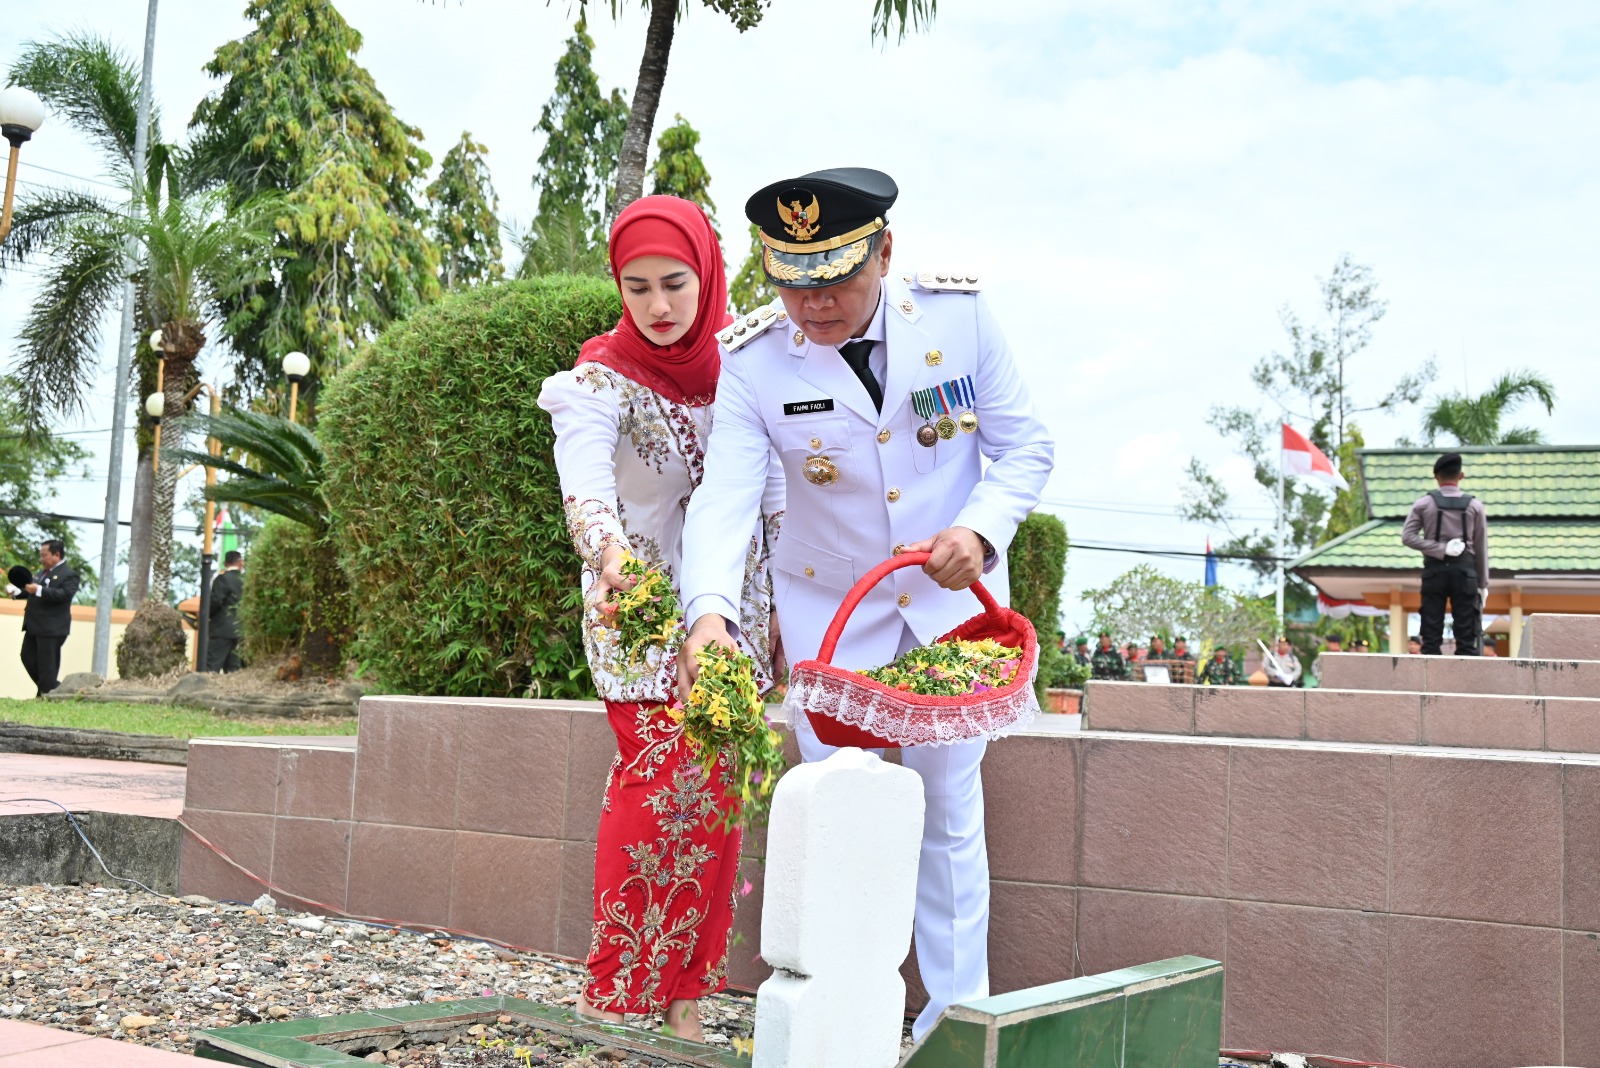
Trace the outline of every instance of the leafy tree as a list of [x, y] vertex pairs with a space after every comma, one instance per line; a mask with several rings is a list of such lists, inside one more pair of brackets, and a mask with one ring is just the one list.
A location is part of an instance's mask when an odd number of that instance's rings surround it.
[[742, 265], [729, 284], [730, 310], [736, 314], [772, 302], [777, 296], [777, 291], [766, 274], [762, 266], [763, 246], [759, 237], [759, 227], [751, 223], [749, 227], [750, 249]]
[[332, 521], [324, 492], [325, 453], [313, 432], [303, 425], [275, 415], [236, 409], [202, 420], [201, 429], [221, 444], [224, 455], [220, 460], [200, 450], [184, 450], [176, 455], [183, 462], [209, 463], [231, 477], [212, 486], [207, 495], [214, 501], [248, 505], [303, 525], [316, 549], [309, 560], [311, 597], [304, 644], [305, 664], [329, 672], [343, 665], [343, 650], [351, 631], [349, 582], [338, 564], [331, 540]]
[[1266, 599], [1244, 595], [1220, 586], [1210, 587], [1174, 578], [1149, 565], [1139, 565], [1100, 589], [1085, 591], [1084, 596], [1094, 607], [1094, 628], [1109, 630], [1118, 640], [1135, 639], [1158, 633], [1193, 635], [1202, 657], [1213, 647], [1253, 648], [1255, 641], [1271, 638], [1276, 623], [1272, 604]]
[[438, 295], [439, 252], [427, 233], [427, 212], [415, 193], [432, 159], [419, 143], [421, 132], [401, 121], [356, 56], [363, 39], [327, 0], [250, 0], [244, 14], [256, 28], [220, 48], [205, 69], [223, 84], [197, 108], [192, 121], [197, 175], [209, 182], [226, 183], [236, 205], [267, 192], [283, 193], [290, 208], [277, 219], [274, 247], [282, 268], [228, 303], [229, 326], [245, 359], [235, 373], [249, 395], [278, 387], [282, 354], [298, 348], [313, 358], [312, 377], [302, 389], [302, 403], [314, 402], [317, 381], [340, 368], [361, 341]]
[[[633, 100], [617, 155], [616, 183], [607, 212], [608, 218], [642, 195], [649, 145], [670, 56], [676, 23], [690, 5], [686, 0], [640, 0], [650, 14]], [[886, 38], [895, 29], [901, 41], [909, 30], [932, 26], [938, 0], [874, 0], [871, 23], [872, 39]], [[741, 33], [758, 24], [772, 0], [700, 0], [707, 7], [728, 18]], [[613, 18], [619, 15], [625, 0], [609, 0]]]
[[1545, 439], [1541, 431], [1533, 427], [1517, 427], [1501, 430], [1502, 419], [1525, 401], [1535, 400], [1551, 415], [1556, 398], [1554, 386], [1549, 379], [1532, 370], [1502, 374], [1487, 391], [1476, 396], [1454, 393], [1437, 398], [1425, 414], [1423, 430], [1427, 442], [1432, 445], [1440, 434], [1448, 434], [1460, 445], [1526, 445], [1543, 443]]
[[523, 255], [515, 275], [520, 279], [556, 274], [609, 276], [607, 249], [606, 243], [595, 243], [591, 220], [581, 204], [572, 203], [555, 208], [548, 214], [540, 215], [527, 230], [511, 232], [510, 239]]
[[1018, 526], [1007, 557], [1011, 594], [1011, 607], [1028, 618], [1035, 628], [1040, 653], [1038, 665], [1037, 685], [1040, 698], [1059, 673], [1059, 661], [1064, 655], [1058, 644], [1061, 587], [1065, 571], [1069, 542], [1065, 524], [1056, 515], [1035, 511]]
[[488, 150], [484, 145], [473, 141], [469, 132], [463, 132], [461, 140], [445, 154], [438, 177], [425, 190], [433, 208], [433, 236], [441, 257], [439, 280], [445, 290], [499, 279], [504, 273], [498, 215], [499, 206], [485, 158]]
[[[1243, 406], [1214, 406], [1206, 422], [1235, 443], [1237, 452], [1251, 462], [1255, 481], [1272, 509], [1277, 509], [1281, 418], [1306, 428], [1310, 441], [1330, 456], [1340, 455], [1352, 417], [1373, 410], [1389, 411], [1417, 402], [1436, 371], [1430, 358], [1416, 371], [1405, 375], [1381, 397], [1369, 403], [1358, 400], [1351, 363], [1370, 344], [1373, 325], [1385, 314], [1387, 305], [1378, 298], [1370, 268], [1353, 263], [1348, 254], [1337, 261], [1330, 276], [1322, 282], [1322, 322], [1309, 326], [1286, 306], [1279, 314], [1291, 344], [1287, 352], [1276, 352], [1257, 361], [1252, 373], [1253, 384], [1272, 404], [1269, 414]], [[1239, 530], [1233, 498], [1221, 481], [1197, 459], [1191, 458], [1180, 516], [1223, 528], [1231, 536], [1218, 550], [1225, 554], [1249, 557], [1260, 575], [1272, 574], [1277, 549], [1274, 529]], [[1286, 554], [1293, 556], [1314, 546], [1325, 529], [1331, 504], [1321, 492], [1290, 479], [1284, 486]], [[1296, 580], [1291, 579], [1288, 605], [1309, 604], [1309, 592]], [[1341, 491], [1341, 496], [1354, 500], [1353, 491]]]
[[657, 158], [652, 170], [653, 194], [675, 196], [699, 204], [712, 220], [714, 231], [716, 206], [709, 193], [711, 178], [697, 147], [702, 135], [680, 114], [676, 114], [674, 124], [663, 130], [657, 139]]
[[1346, 427], [1346, 438], [1333, 459], [1350, 488], [1346, 491], [1340, 491], [1336, 496], [1330, 511], [1324, 537], [1331, 540], [1365, 523], [1368, 519], [1363, 477], [1356, 451], [1365, 446], [1364, 436], [1356, 425], [1352, 423]]
[[529, 236], [535, 242], [554, 235], [561, 241], [575, 229], [583, 233], [589, 245], [606, 248], [606, 220], [611, 213], [610, 190], [619, 147], [627, 121], [628, 103], [620, 89], [613, 89], [608, 97], [602, 90], [592, 65], [594, 42], [587, 32], [585, 19], [580, 17], [555, 68], [555, 87], [534, 131], [545, 138], [534, 183], [540, 194], [538, 213]]

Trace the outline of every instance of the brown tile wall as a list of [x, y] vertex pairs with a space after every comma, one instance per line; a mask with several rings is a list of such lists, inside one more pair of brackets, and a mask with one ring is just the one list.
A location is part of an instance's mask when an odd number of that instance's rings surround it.
[[[1193, 952], [1227, 967], [1224, 1040], [1229, 1047], [1297, 1049], [1399, 1064], [1464, 1068], [1600, 1063], [1600, 834], [1600, 756], [1090, 732], [1012, 738], [992, 744], [984, 772], [992, 876], [991, 987], [996, 992]], [[548, 702], [463, 704], [391, 698], [365, 702], [360, 746], [347, 750], [198, 743], [191, 752], [188, 823], [252, 871], [334, 908], [465, 930], [579, 959], [589, 942], [597, 797], [611, 756], [596, 707]], [[746, 857], [729, 971], [737, 987], [754, 988], [767, 973], [758, 956], [763, 868]], [[181, 891], [248, 899], [261, 889], [190, 838], [184, 845]], [[1370, 719], [1401, 737], [1425, 718], [1415, 694], [1412, 705], [1377, 703]], [[1305, 726], [1336, 717], [1355, 696], [1303, 693]], [[1262, 716], [1255, 696], [1213, 704], [1215, 715]], [[1143, 689], [1164, 702], [1155, 717], [1169, 714], [1174, 688]], [[921, 1000], [914, 962], [907, 962], [908, 998]], [[431, 711], [451, 726], [452, 738], [427, 721]]]
[[1526, 655], [1547, 660], [1600, 660], [1600, 615], [1557, 615], [1533, 614], [1526, 622], [1525, 629]]
[[[1592, 648], [1581, 642], [1562, 644], [1572, 652], [1562, 654], [1525, 651], [1523, 659], [1340, 653], [1322, 654], [1321, 684], [1329, 689], [1403, 692], [1600, 698], [1600, 644]], [[1567, 622], [1590, 617], [1566, 617]]]

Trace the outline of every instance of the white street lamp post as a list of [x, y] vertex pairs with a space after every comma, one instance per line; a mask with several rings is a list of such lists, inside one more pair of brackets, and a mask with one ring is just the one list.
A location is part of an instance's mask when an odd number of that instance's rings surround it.
[[11, 145], [4, 191], [3, 208], [0, 208], [0, 243], [8, 235], [12, 225], [13, 203], [21, 147], [43, 123], [45, 118], [44, 104], [36, 94], [22, 86], [11, 86], [0, 91], [0, 133]]
[[311, 363], [309, 357], [302, 352], [292, 351], [283, 357], [282, 368], [291, 385], [291, 393], [289, 418], [291, 422], [295, 422], [299, 386], [310, 370]]

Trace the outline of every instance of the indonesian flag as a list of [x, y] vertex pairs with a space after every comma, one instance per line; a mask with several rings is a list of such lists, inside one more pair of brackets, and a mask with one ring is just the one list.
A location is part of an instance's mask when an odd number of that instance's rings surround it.
[[230, 519], [229, 512], [227, 506], [223, 505], [214, 516], [213, 527], [213, 533], [220, 533], [226, 526]]
[[1348, 483], [1337, 470], [1326, 455], [1305, 437], [1285, 423], [1282, 427], [1283, 462], [1286, 473], [1312, 480], [1337, 489], [1349, 489]]
[[1362, 600], [1347, 600], [1331, 598], [1319, 591], [1317, 605], [1319, 615], [1339, 619], [1353, 615], [1379, 617], [1389, 614], [1387, 609], [1374, 607]]

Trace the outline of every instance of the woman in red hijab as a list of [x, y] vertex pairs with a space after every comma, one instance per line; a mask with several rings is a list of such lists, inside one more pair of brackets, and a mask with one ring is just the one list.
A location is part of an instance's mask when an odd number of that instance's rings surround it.
[[[616, 1021], [625, 1013], [664, 1013], [666, 1027], [681, 1038], [701, 1038], [697, 998], [724, 989], [741, 836], [728, 826], [721, 784], [709, 781], [666, 709], [676, 704], [676, 656], [658, 648], [640, 665], [627, 665], [601, 607], [610, 591], [632, 584], [619, 571], [624, 552], [661, 569], [677, 586], [684, 515], [702, 474], [720, 364], [716, 333], [730, 321], [721, 247], [702, 208], [676, 197], [654, 196], [635, 201], [620, 213], [610, 236], [610, 260], [625, 310], [614, 330], [585, 342], [574, 369], [546, 379], [538, 403], [552, 415], [568, 527], [582, 562], [586, 658], [618, 744], [602, 807], [596, 858], [594, 928], [579, 1013]], [[741, 617], [740, 647], [754, 658], [763, 691], [772, 683], [771, 584], [766, 562], [782, 511], [782, 470], [774, 463], [762, 521], [751, 532]]]

